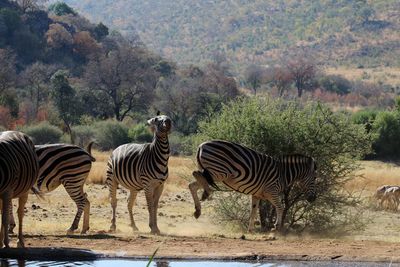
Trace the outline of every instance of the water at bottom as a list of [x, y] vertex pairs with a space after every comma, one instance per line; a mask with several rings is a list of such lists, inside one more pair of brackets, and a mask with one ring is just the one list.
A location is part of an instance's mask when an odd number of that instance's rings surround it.
[[[240, 262], [218, 261], [174, 261], [156, 260], [149, 265], [155, 267], [287, 267], [310, 266], [314, 267], [319, 266], [341, 266], [349, 267], [358, 266], [362, 267], [385, 266], [400, 266], [400, 264], [368, 262], [340, 262], [336, 261], [318, 262], [307, 261], [302, 262], [300, 261], [286, 262], [282, 261], [276, 262]], [[70, 261], [30, 261], [6, 259], [0, 259], [1, 267], [22, 267], [26, 266], [33, 267], [57, 267], [61, 266], [74, 267], [84, 267], [88, 266], [99, 267], [108, 267], [112, 266], [123, 267], [138, 267], [147, 266], [148, 262], [143, 260], [115, 259], [108, 259], [92, 261], [68, 262]]]

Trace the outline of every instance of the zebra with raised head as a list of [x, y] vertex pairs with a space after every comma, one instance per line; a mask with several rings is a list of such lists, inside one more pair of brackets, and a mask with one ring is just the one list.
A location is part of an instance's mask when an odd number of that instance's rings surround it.
[[301, 155], [292, 155], [282, 156], [276, 159], [264, 154], [259, 153], [251, 149], [235, 143], [219, 140], [204, 142], [199, 147], [197, 153], [197, 162], [200, 170], [192, 172], [196, 180], [189, 185], [189, 186], [195, 205], [195, 211], [194, 215], [197, 219], [201, 214], [201, 207], [197, 192], [201, 188], [205, 189], [201, 200], [206, 200], [212, 191], [210, 186], [219, 189], [215, 182], [221, 182], [232, 190], [252, 196], [252, 206], [249, 225], [249, 231], [254, 230], [254, 222], [260, 199], [268, 200], [275, 207], [277, 216], [276, 215], [275, 229], [279, 230], [283, 225], [282, 217], [284, 208], [282, 203], [285, 192], [297, 181], [303, 187], [308, 201], [311, 202], [315, 200], [316, 196], [315, 189], [316, 165], [313, 158]]
[[33, 186], [38, 176], [38, 160], [33, 143], [27, 135], [16, 131], [6, 131], [0, 133], [0, 196], [2, 204], [2, 222], [0, 236], [0, 248], [4, 247], [9, 247], [9, 239], [8, 232], [10, 220], [10, 209], [12, 198], [19, 198], [18, 213], [19, 226], [18, 233], [18, 247], [24, 247], [24, 241], [22, 228], [24, 212], [24, 207], [27, 201], [29, 191]]
[[[89, 229], [89, 225], [90, 203], [83, 189], [86, 180], [91, 169], [91, 166], [95, 159], [91, 154], [91, 149], [94, 142], [90, 142], [87, 147], [87, 151], [75, 145], [67, 144], [56, 144], [36, 145], [35, 150], [39, 160], [39, 176], [36, 185], [40, 192], [45, 193], [53, 191], [61, 184], [62, 184], [71, 198], [77, 204], [77, 212], [71, 226], [67, 231], [67, 234], [72, 234], [78, 227], [82, 213], [84, 214], [82, 230], [82, 234], [86, 233]], [[16, 225], [12, 215], [10, 227], [10, 233]]]
[[119, 184], [130, 190], [130, 195], [128, 199], [128, 208], [131, 226], [134, 231], [138, 231], [133, 216], [132, 209], [136, 199], [137, 194], [140, 190], [144, 190], [148, 208], [149, 216], [149, 224], [152, 234], [161, 234], [157, 224], [157, 212], [159, 199], [163, 190], [164, 183], [168, 177], [168, 162], [170, 151], [168, 136], [171, 129], [172, 123], [170, 118], [158, 113], [157, 116], [147, 121], [147, 123], [155, 133], [153, 139], [152, 143], [138, 144], [133, 143], [122, 145], [115, 149], [110, 157], [107, 165], [106, 182], [109, 188], [112, 211], [112, 217], [110, 231], [113, 232], [116, 230], [116, 208], [117, 204], [116, 191]]

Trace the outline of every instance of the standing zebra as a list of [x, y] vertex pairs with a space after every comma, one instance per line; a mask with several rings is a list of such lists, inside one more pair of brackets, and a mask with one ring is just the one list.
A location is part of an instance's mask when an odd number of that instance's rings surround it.
[[[82, 190], [91, 168], [91, 164], [95, 161], [95, 158], [91, 156], [91, 148], [94, 142], [89, 142], [87, 149], [88, 153], [83, 149], [77, 146], [68, 144], [59, 144], [37, 145], [35, 147], [39, 162], [39, 177], [36, 184], [39, 191], [44, 193], [52, 191], [62, 184], [71, 198], [77, 204], [77, 212], [71, 226], [67, 231], [67, 234], [72, 234], [78, 227], [82, 213], [84, 213], [83, 225], [81, 233], [83, 234], [87, 232], [89, 228], [90, 203], [87, 198], [87, 194]], [[10, 231], [11, 233], [15, 225], [13, 216], [11, 218]]]
[[128, 201], [128, 209], [130, 218], [131, 226], [134, 231], [138, 230], [134, 221], [132, 210], [138, 191], [144, 189], [149, 213], [149, 224], [152, 234], [161, 234], [157, 224], [157, 216], [158, 202], [162, 192], [165, 180], [168, 178], [168, 162], [170, 151], [168, 137], [172, 123], [170, 118], [165, 115], [157, 116], [147, 121], [148, 124], [154, 132], [153, 142], [144, 144], [128, 144], [122, 145], [115, 149], [110, 157], [107, 165], [106, 182], [109, 188], [112, 211], [112, 217], [110, 231], [114, 232], [116, 229], [116, 208], [117, 204], [116, 191], [119, 183], [131, 191]]
[[294, 155], [282, 156], [276, 159], [264, 154], [259, 153], [251, 149], [235, 143], [218, 140], [206, 142], [200, 145], [197, 154], [197, 160], [200, 171], [194, 171], [193, 174], [196, 180], [189, 185], [190, 190], [195, 203], [195, 211], [194, 215], [197, 219], [201, 214], [201, 207], [197, 192], [201, 186], [204, 190], [202, 200], [207, 199], [211, 192], [210, 186], [219, 189], [215, 182], [221, 182], [233, 190], [246, 194], [252, 195], [252, 207], [249, 225], [249, 231], [254, 230], [254, 221], [259, 202], [262, 199], [269, 200], [276, 210], [277, 215], [275, 226], [277, 230], [283, 226], [283, 209], [282, 196], [295, 182], [299, 182], [303, 186], [308, 202], [314, 201], [316, 197], [315, 190], [316, 166], [313, 158], [300, 155]]
[[24, 211], [24, 207], [28, 198], [28, 193], [37, 179], [38, 175], [38, 160], [33, 143], [28, 136], [22, 133], [14, 131], [6, 131], [0, 133], [0, 196], [2, 204], [2, 223], [0, 237], [0, 248], [4, 247], [9, 247], [9, 240], [8, 231], [10, 220], [10, 213], [9, 209], [11, 205], [12, 198], [19, 198], [18, 215], [19, 224], [18, 235], [18, 247], [24, 247], [24, 242], [22, 230]]

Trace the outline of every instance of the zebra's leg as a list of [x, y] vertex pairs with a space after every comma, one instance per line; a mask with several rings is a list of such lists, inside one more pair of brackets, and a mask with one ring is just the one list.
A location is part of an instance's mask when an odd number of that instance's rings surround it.
[[156, 187], [156, 188], [154, 192], [153, 203], [153, 208], [154, 206], [153, 213], [153, 225], [155, 226], [155, 230], [154, 233], [158, 235], [160, 235], [160, 231], [158, 227], [157, 220], [158, 203], [164, 188], [164, 184], [163, 183]]
[[283, 227], [284, 222], [283, 221], [283, 213], [284, 207], [278, 196], [277, 198], [275, 198], [271, 199], [271, 204], [275, 207], [276, 213], [276, 220], [275, 222], [273, 231], [280, 231]]
[[17, 213], [18, 215], [18, 240], [17, 247], [22, 248], [24, 248], [25, 247], [23, 234], [22, 224], [23, 226], [24, 208], [28, 198], [28, 192], [19, 197], [19, 201]]
[[3, 246], [3, 245], [7, 248], [9, 248], [9, 237], [8, 233], [9, 221], [9, 212], [8, 210], [10, 205], [12, 192], [11, 192], [7, 190], [7, 191], [3, 193], [1, 197], [2, 203], [2, 222], [0, 234], [0, 248], [4, 247]]
[[260, 201], [261, 200], [253, 195], [252, 194], [251, 209], [250, 219], [249, 221], [248, 232], [250, 232], [250, 233], [254, 231], [254, 223], [255, 219], [258, 209]]
[[84, 212], [83, 223], [81, 234], [86, 234], [90, 227], [89, 226], [90, 207], [90, 202], [87, 198], [87, 195], [88, 194], [84, 193], [85, 199], [85, 204], [83, 214]]
[[73, 234], [75, 230], [79, 229], [78, 228], [80, 219], [86, 205], [86, 200], [87, 200], [84, 192], [83, 191], [83, 183], [78, 185], [71, 182], [72, 183], [65, 182], [63, 184], [66, 190], [70, 197], [75, 203], [77, 207], [77, 212], [74, 218], [73, 222], [71, 226], [67, 231], [67, 235]]
[[14, 229], [16, 226], [15, 219], [13, 213], [13, 206], [12, 201], [11, 199], [10, 204], [9, 210], [10, 216], [9, 230], [8, 230], [10, 234], [13, 234], [14, 233]]
[[208, 184], [206, 179], [203, 175], [201, 171], [194, 171], [192, 174], [201, 187], [205, 190], [204, 191], [202, 195], [201, 201], [208, 199], [212, 192], [212, 191]]
[[201, 213], [201, 204], [197, 194], [197, 192], [200, 187], [198, 180], [193, 182], [188, 185], [193, 199], [194, 200], [195, 208], [194, 216], [196, 219], [200, 217]]
[[130, 195], [128, 199], [128, 206], [127, 204], [130, 220], [131, 226], [133, 230], [134, 231], [138, 231], [138, 229], [135, 223], [133, 215], [133, 211], [132, 210], [136, 200], [137, 194], [138, 193], [135, 189], [131, 189], [130, 191]]
[[118, 185], [118, 183], [114, 180], [113, 179], [109, 185], [109, 187], [110, 201], [112, 209], [112, 217], [110, 229], [110, 232], [115, 232], [116, 230], [116, 216], [117, 200], [116, 193]]
[[160, 232], [155, 223], [154, 215], [157, 215], [153, 212], [155, 211], [154, 206], [154, 198], [156, 185], [153, 183], [152, 183], [146, 187], [145, 190], [145, 194], [148, 208], [149, 216], [149, 226], [151, 230], [151, 234], [159, 234]]

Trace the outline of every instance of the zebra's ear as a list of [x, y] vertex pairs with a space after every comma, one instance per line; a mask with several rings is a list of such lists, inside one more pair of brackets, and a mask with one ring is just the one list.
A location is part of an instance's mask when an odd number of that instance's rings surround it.
[[160, 111], [158, 110], [156, 115], [159, 116], [160, 115]]

